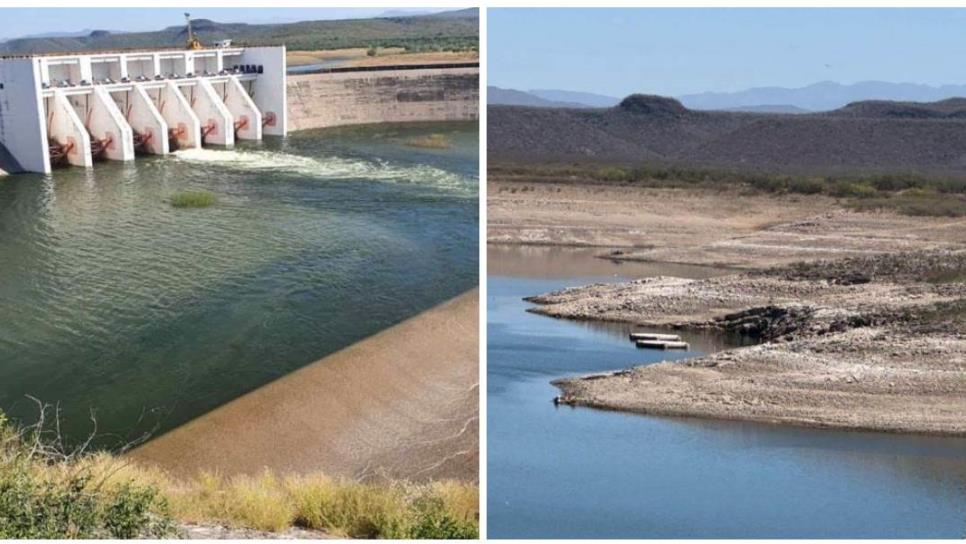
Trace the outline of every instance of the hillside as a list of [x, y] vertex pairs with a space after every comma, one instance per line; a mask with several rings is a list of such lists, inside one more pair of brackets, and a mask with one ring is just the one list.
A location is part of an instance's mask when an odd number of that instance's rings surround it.
[[[291, 50], [312, 50], [376, 46], [381, 47], [398, 46], [417, 51], [428, 50], [469, 49], [478, 47], [479, 12], [475, 8], [431, 15], [314, 21], [278, 24], [221, 23], [205, 19], [193, 20], [192, 28], [202, 42], [208, 44], [225, 39], [233, 39], [237, 44], [252, 45], [284, 44]], [[0, 44], [0, 54], [19, 54], [183, 46], [187, 37], [186, 27], [178, 25], [151, 32], [116, 33], [96, 29], [85, 36], [44, 37], [15, 39]]]
[[596, 162], [643, 163], [726, 168], [745, 171], [805, 173], [908, 171], [966, 174], [966, 99], [953, 99], [931, 103], [907, 103], [876, 101], [858, 102], [830, 112], [806, 114], [757, 113], [690, 110], [674, 99], [647, 95], [632, 95], [613, 108], [592, 109], [491, 106], [488, 110], [488, 145], [491, 160], [514, 162]]

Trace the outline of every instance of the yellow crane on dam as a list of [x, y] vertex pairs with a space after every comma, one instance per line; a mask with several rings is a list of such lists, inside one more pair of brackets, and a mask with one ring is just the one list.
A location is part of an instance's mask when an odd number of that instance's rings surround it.
[[194, 36], [191, 24], [190, 13], [186, 12], [184, 13], [185, 17], [187, 26], [187, 32], [188, 36], [186, 44], [186, 49], [191, 50], [199, 50], [203, 48], [203, 46], [200, 40]]

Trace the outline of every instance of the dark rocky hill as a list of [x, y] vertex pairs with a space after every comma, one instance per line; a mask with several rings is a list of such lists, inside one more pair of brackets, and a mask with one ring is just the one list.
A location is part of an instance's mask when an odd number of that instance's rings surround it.
[[966, 99], [957, 98], [930, 103], [873, 101], [856, 102], [830, 112], [807, 114], [762, 113], [688, 110], [676, 99], [647, 95], [631, 95], [615, 107], [592, 109], [491, 106], [488, 110], [488, 147], [491, 160], [518, 162], [612, 162], [628, 164], [643, 163], [789, 173], [874, 172], [966, 173]]

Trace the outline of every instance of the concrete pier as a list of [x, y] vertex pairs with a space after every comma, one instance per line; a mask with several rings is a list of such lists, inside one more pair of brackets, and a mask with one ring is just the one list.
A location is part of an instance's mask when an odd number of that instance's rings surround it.
[[86, 126], [91, 137], [103, 143], [103, 158], [121, 161], [130, 161], [135, 159], [135, 153], [132, 129], [108, 92], [103, 87], [96, 87], [88, 97], [88, 117]]
[[86, 128], [74, 107], [63, 91], [56, 90], [47, 101], [46, 107], [48, 118], [47, 132], [50, 139], [61, 147], [66, 154], [66, 160], [70, 165], [86, 167], [92, 167], [91, 141]]
[[169, 153], [168, 125], [143, 86], [135, 86], [125, 93], [124, 111], [128, 122], [132, 129], [141, 139], [141, 152], [159, 155], [165, 155]]
[[202, 141], [201, 136], [201, 123], [188, 101], [174, 83], [169, 81], [158, 92], [158, 109], [168, 126], [170, 142], [176, 145], [176, 149], [196, 149], [201, 148]]
[[234, 146], [234, 139], [233, 117], [219, 95], [215, 91], [210, 82], [202, 79], [197, 81], [194, 85], [184, 86], [180, 88], [187, 98], [201, 125], [202, 140], [204, 144], [226, 146]]
[[235, 79], [230, 79], [223, 84], [224, 90], [222, 96], [225, 105], [233, 117], [235, 135], [238, 139], [251, 140], [262, 140], [262, 115], [255, 103], [240, 82]]

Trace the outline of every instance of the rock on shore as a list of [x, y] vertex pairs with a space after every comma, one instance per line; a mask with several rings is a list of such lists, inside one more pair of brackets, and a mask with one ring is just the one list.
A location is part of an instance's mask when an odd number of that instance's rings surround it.
[[853, 429], [928, 433], [966, 436], [966, 284], [962, 280], [966, 267], [966, 250], [903, 253], [807, 263], [709, 279], [652, 278], [621, 284], [583, 286], [531, 298], [540, 305], [531, 311], [557, 317], [612, 320], [687, 328], [714, 328], [751, 335], [763, 343], [678, 363], [665, 362], [610, 374], [555, 381], [569, 402], [581, 405], [662, 415], [694, 416]]

